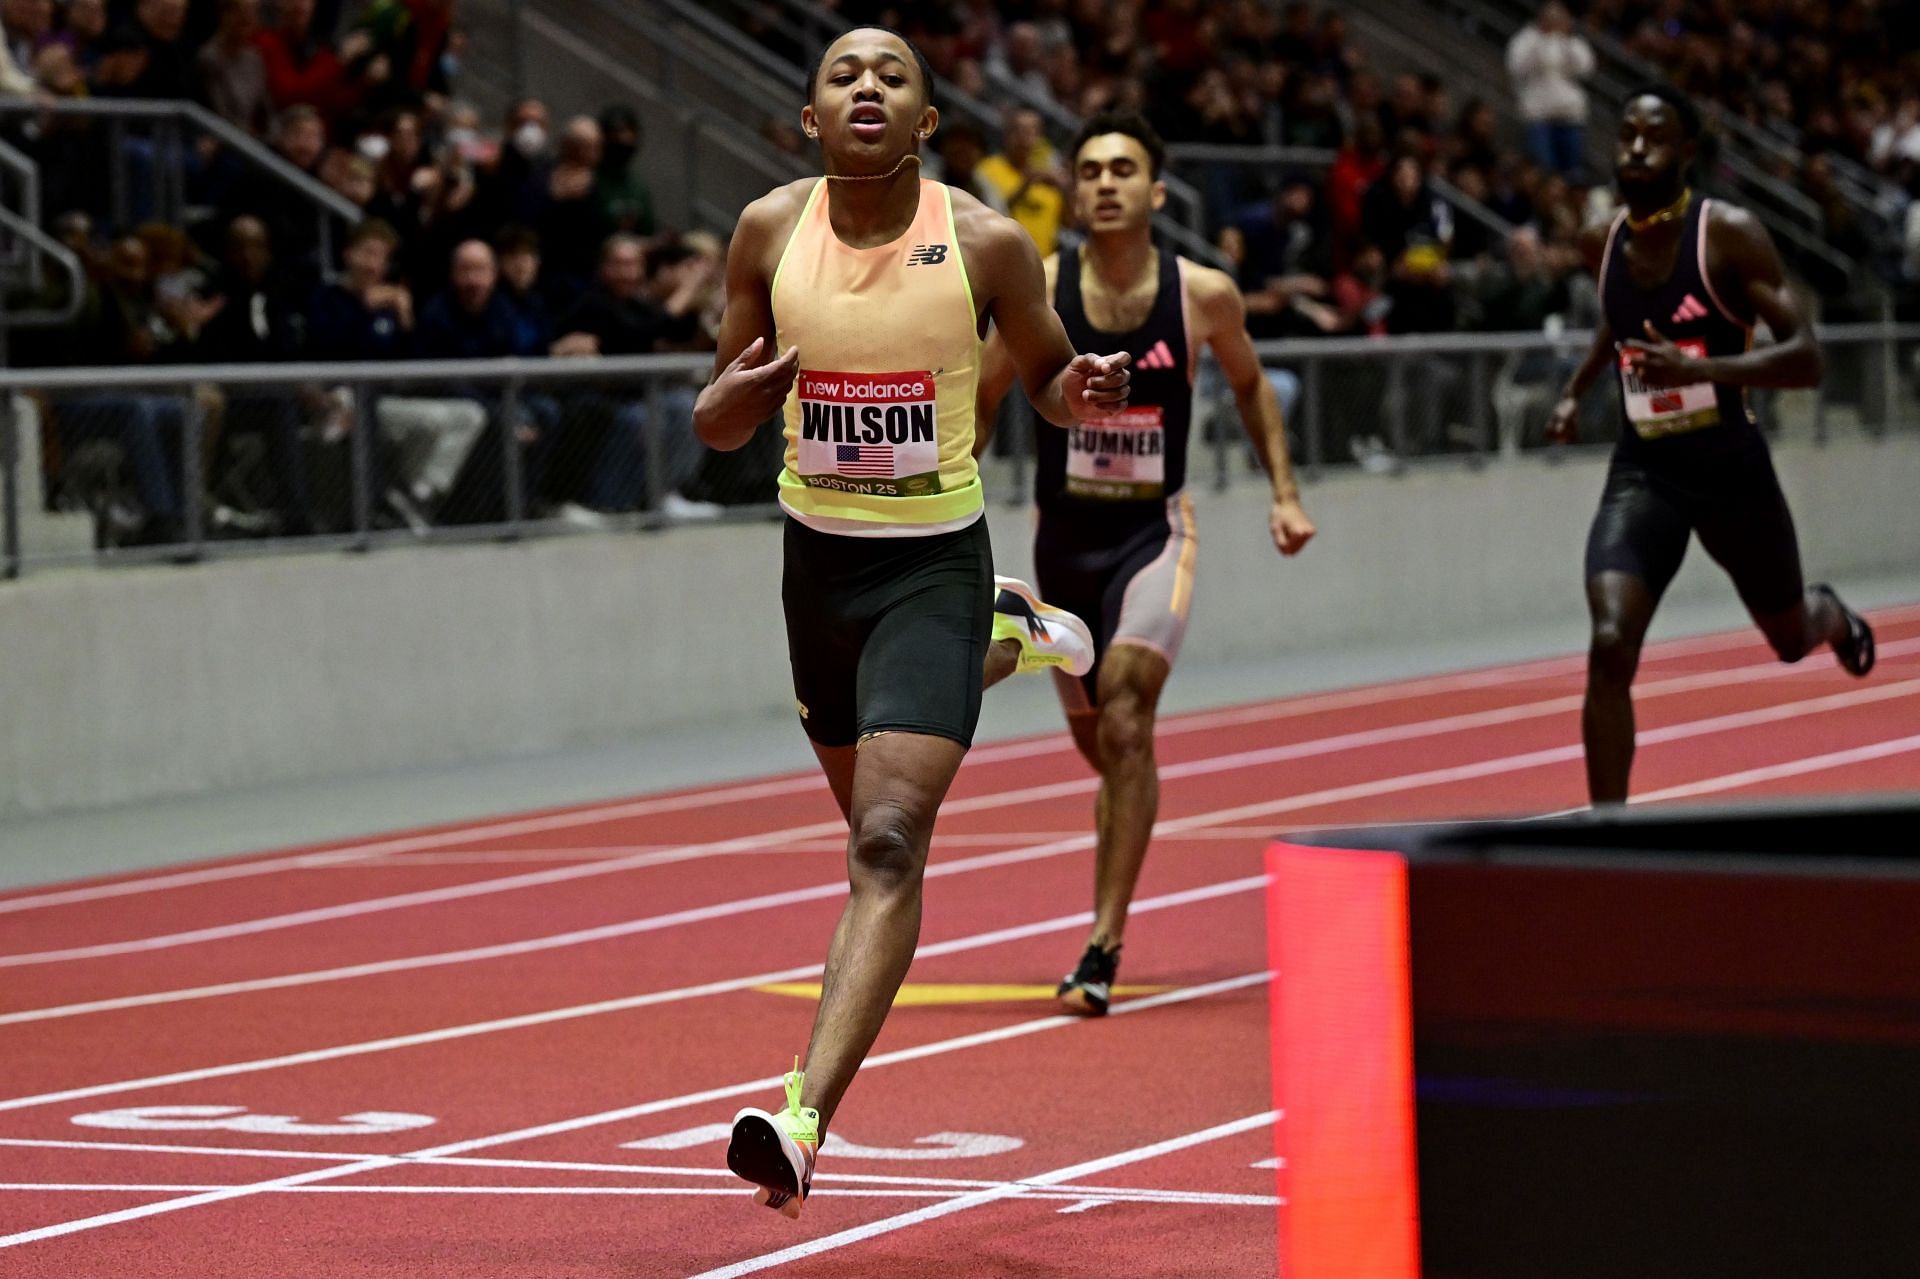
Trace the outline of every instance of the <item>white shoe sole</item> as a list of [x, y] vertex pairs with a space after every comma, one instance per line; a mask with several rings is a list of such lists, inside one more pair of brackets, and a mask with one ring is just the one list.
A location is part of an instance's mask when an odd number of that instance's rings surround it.
[[790, 1219], [798, 1220], [809, 1189], [811, 1170], [805, 1150], [792, 1140], [771, 1114], [755, 1108], [744, 1108], [735, 1115], [727, 1159], [729, 1168], [737, 1175], [756, 1186], [754, 1201], [779, 1212]]
[[1042, 620], [1066, 633], [1068, 640], [1053, 639], [1048, 646], [1061, 657], [1057, 667], [1072, 676], [1082, 676], [1092, 669], [1094, 658], [1094, 644], [1090, 630], [1084, 621], [1074, 614], [1046, 603], [1030, 585], [1019, 579], [995, 575], [996, 596], [1002, 589], [1021, 597]]

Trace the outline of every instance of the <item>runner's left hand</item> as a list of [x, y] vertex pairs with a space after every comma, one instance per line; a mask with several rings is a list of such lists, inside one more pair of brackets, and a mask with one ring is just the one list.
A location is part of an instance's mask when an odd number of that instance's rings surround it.
[[1650, 341], [1630, 340], [1624, 344], [1632, 371], [1649, 387], [1666, 387], [1683, 385], [1704, 380], [1697, 359], [1675, 346], [1648, 321], [1643, 325]]
[[1123, 352], [1106, 356], [1080, 354], [1069, 364], [1063, 374], [1062, 391], [1069, 411], [1075, 419], [1083, 421], [1116, 415], [1126, 407], [1129, 394], [1131, 355]]
[[1316, 526], [1306, 514], [1297, 499], [1274, 501], [1270, 511], [1270, 528], [1276, 548], [1286, 557], [1296, 554], [1317, 534]]

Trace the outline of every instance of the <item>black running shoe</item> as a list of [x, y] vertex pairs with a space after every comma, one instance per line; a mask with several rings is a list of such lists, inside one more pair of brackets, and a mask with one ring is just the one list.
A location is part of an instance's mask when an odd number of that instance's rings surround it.
[[1815, 584], [1810, 588], [1825, 595], [1842, 614], [1847, 624], [1847, 636], [1831, 645], [1841, 667], [1856, 677], [1863, 677], [1870, 673], [1876, 662], [1875, 638], [1872, 628], [1864, 618], [1845, 606], [1833, 589], [1826, 584]]
[[1086, 1016], [1103, 1016], [1108, 1012], [1120, 948], [1106, 950], [1096, 944], [1089, 944], [1076, 970], [1064, 978], [1057, 990], [1057, 995], [1067, 1011]]

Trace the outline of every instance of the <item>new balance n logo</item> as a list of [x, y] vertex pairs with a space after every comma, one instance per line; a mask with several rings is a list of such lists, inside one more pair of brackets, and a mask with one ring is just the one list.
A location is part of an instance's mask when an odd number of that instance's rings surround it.
[[1706, 307], [1693, 295], [1689, 292], [1671, 317], [1675, 325], [1706, 318], [1709, 313]]
[[1176, 363], [1168, 344], [1163, 340], [1156, 343], [1153, 347], [1138, 358], [1137, 364], [1140, 369], [1172, 369], [1176, 367]]
[[948, 246], [944, 244], [915, 245], [908, 256], [907, 265], [911, 266], [922, 265], [937, 265], [943, 263], [948, 253]]

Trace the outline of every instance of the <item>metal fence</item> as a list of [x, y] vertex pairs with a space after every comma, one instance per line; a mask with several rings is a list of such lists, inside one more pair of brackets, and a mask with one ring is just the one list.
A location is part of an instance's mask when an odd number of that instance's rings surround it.
[[[782, 442], [773, 422], [737, 453], [704, 450], [692, 434], [692, 403], [712, 364], [705, 354], [584, 360], [492, 360], [339, 365], [148, 367], [0, 372], [0, 492], [5, 575], [39, 563], [184, 561], [302, 547], [356, 549], [426, 541], [518, 538], [577, 530], [649, 530], [689, 521], [772, 518]], [[1340, 470], [1392, 474], [1416, 466], [1557, 455], [1544, 436], [1549, 412], [1589, 335], [1575, 333], [1285, 340], [1257, 348], [1286, 416], [1295, 463], [1310, 481]], [[1769, 435], [1821, 443], [1839, 434], [1881, 435], [1920, 427], [1920, 325], [1853, 325], [1823, 329], [1829, 375], [1819, 391], [1755, 394], [1754, 405]], [[1219, 488], [1257, 480], [1258, 468], [1224, 375], [1203, 360], [1196, 393], [1194, 483]], [[1025, 503], [1035, 423], [1016, 393], [984, 465], [995, 501]], [[1611, 445], [1621, 419], [1606, 378], [1583, 410], [1581, 448]]]

